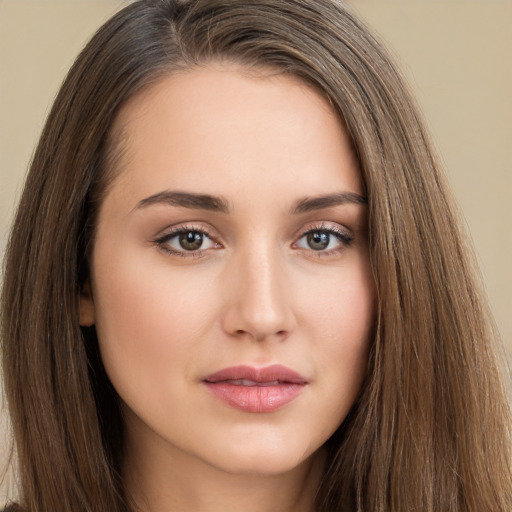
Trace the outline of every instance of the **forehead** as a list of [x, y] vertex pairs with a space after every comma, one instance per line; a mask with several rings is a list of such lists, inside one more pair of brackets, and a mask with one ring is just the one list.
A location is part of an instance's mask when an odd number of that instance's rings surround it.
[[294, 77], [267, 70], [248, 69], [238, 65], [218, 63], [176, 72], [163, 78], [134, 97], [124, 106], [114, 124], [112, 139], [120, 141], [123, 153], [116, 166], [117, 182], [127, 184], [138, 176], [139, 185], [148, 193], [155, 193], [151, 188], [167, 188], [165, 182], [179, 176], [183, 187], [215, 193], [220, 180], [237, 181], [250, 172], [261, 180], [276, 182], [281, 178], [307, 180], [313, 187], [320, 167], [325, 167], [334, 177], [337, 171], [350, 168], [351, 172], [345, 174], [348, 188], [360, 192], [360, 176], [350, 142], [342, 123], [326, 99], [319, 93]]

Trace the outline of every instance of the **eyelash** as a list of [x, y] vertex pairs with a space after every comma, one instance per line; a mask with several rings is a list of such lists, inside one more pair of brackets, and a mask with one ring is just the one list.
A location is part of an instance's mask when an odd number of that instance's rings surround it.
[[317, 233], [325, 233], [336, 238], [340, 243], [339, 247], [328, 250], [320, 250], [316, 251], [313, 249], [303, 249], [313, 256], [318, 258], [334, 256], [341, 253], [354, 242], [354, 236], [349, 233], [348, 231], [337, 226], [328, 225], [324, 223], [318, 224], [320, 225], [313, 226], [302, 233], [293, 245], [296, 246], [299, 241], [310, 234]]
[[162, 251], [173, 256], [199, 258], [203, 256], [208, 249], [199, 249], [195, 251], [175, 250], [170, 247], [169, 242], [181, 234], [192, 233], [198, 233], [204, 236], [220, 247], [220, 244], [216, 243], [214, 237], [212, 237], [204, 227], [202, 227], [191, 225], [187, 225], [174, 228], [170, 228], [165, 234], [155, 239], [154, 242], [158, 247]]
[[[341, 253], [347, 247], [354, 243], [354, 237], [348, 231], [323, 223], [317, 226], [313, 226], [301, 233], [296, 242], [293, 243], [293, 247], [307, 252], [316, 257], [327, 257]], [[208, 231], [202, 226], [187, 225], [169, 229], [165, 234], [155, 239], [153, 242], [159, 249], [168, 254], [187, 258], [193, 258], [197, 259], [203, 257], [210, 248], [187, 251], [188, 250], [176, 250], [170, 247], [169, 242], [181, 234], [192, 233], [197, 233], [208, 239], [219, 248], [222, 247]], [[297, 247], [298, 242], [312, 233], [324, 233], [330, 236], [333, 236], [340, 242], [340, 246], [329, 250], [317, 250]]]

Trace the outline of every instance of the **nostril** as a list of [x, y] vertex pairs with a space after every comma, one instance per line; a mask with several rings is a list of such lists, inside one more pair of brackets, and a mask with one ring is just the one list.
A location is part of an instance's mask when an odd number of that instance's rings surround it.
[[267, 339], [272, 339], [277, 340], [275, 339], [283, 340], [288, 337], [289, 331], [285, 330], [280, 330], [273, 333], [265, 333], [253, 332], [249, 330], [237, 329], [233, 334], [235, 337], [242, 338], [246, 336], [253, 338], [257, 341], [263, 341]]

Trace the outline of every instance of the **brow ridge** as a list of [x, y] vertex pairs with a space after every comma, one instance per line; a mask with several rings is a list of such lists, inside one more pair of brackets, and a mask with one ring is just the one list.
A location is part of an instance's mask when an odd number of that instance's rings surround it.
[[[228, 213], [230, 210], [228, 201], [221, 197], [206, 194], [178, 191], [165, 190], [152, 195], [139, 201], [135, 209], [145, 208], [154, 205], [162, 204], [193, 209], [198, 209]], [[345, 204], [352, 204], [367, 205], [368, 201], [364, 196], [351, 192], [339, 192], [336, 193], [312, 197], [303, 198], [294, 203], [291, 209], [291, 214], [299, 214]]]
[[221, 197], [206, 194], [178, 191], [165, 190], [152, 195], [143, 199], [136, 205], [135, 209], [145, 208], [154, 205], [162, 204], [186, 208], [195, 209], [199, 209], [211, 211], [218, 211], [224, 213], [229, 212], [229, 206], [227, 201]]
[[367, 198], [359, 194], [352, 192], [339, 192], [336, 193], [312, 197], [308, 197], [301, 199], [294, 204], [291, 210], [292, 214], [299, 214], [345, 204], [350, 204], [367, 205], [368, 201]]

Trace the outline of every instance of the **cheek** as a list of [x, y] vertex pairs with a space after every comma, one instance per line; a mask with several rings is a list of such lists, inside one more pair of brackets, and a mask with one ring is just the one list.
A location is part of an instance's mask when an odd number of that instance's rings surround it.
[[374, 323], [375, 307], [375, 289], [369, 263], [366, 258], [356, 255], [346, 266], [332, 269], [320, 279], [315, 279], [308, 285], [312, 293], [302, 294], [305, 305], [304, 310], [308, 312], [311, 323], [323, 331], [323, 340], [339, 340], [334, 346], [339, 347], [356, 348], [367, 343]]
[[324, 293], [319, 294], [309, 309], [315, 332], [309, 335], [316, 345], [315, 355], [317, 367], [323, 368], [326, 395], [337, 397], [332, 402], [338, 404], [336, 413], [343, 419], [356, 397], [367, 369], [368, 355], [374, 334], [375, 298], [374, 285], [368, 265], [362, 265], [335, 280], [331, 280]]
[[114, 332], [130, 332], [129, 338], [144, 339], [150, 334], [160, 332], [169, 339], [171, 332], [178, 335], [184, 332], [188, 333], [204, 315], [204, 307], [208, 304], [212, 304], [211, 299], [208, 295], [209, 286], [197, 286], [200, 278], [190, 279], [190, 273], [174, 271], [163, 261], [147, 260], [143, 257], [128, 257], [116, 254], [115, 265], [96, 266], [95, 281], [101, 285], [95, 291], [94, 299], [99, 326], [111, 325]]
[[202, 334], [214, 320], [212, 307], [215, 303], [208, 294], [208, 286], [198, 288], [180, 272], [171, 273], [155, 264], [149, 265], [143, 260], [133, 260], [121, 256], [112, 258], [117, 264], [98, 267], [94, 277], [97, 283], [102, 283], [95, 291], [96, 325], [102, 358], [108, 375], [120, 394], [129, 381], [141, 387], [139, 392], [151, 394], [155, 390], [143, 388], [151, 385], [151, 375], [158, 379], [170, 379], [175, 368], [187, 372], [193, 361], [193, 354], [201, 349]]

